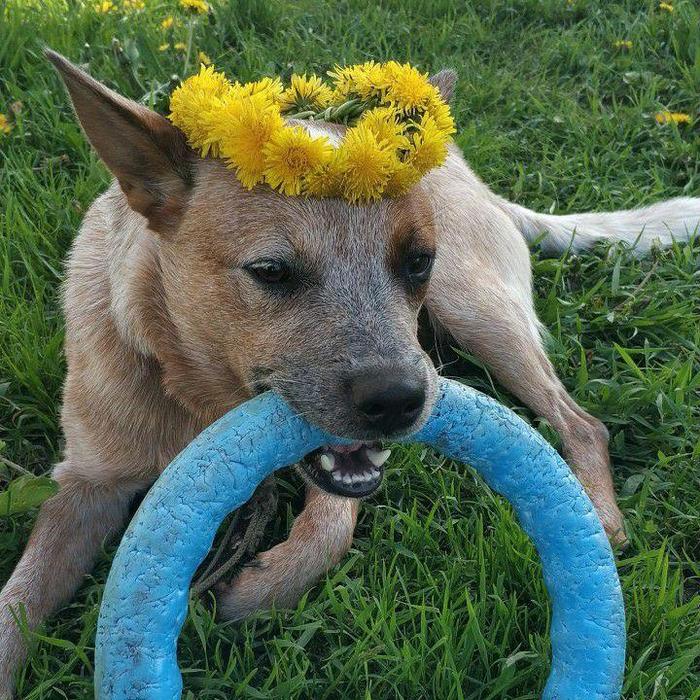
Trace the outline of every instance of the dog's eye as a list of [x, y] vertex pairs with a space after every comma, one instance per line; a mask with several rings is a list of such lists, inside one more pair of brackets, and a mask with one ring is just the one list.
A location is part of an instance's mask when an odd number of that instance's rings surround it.
[[416, 285], [420, 285], [427, 281], [430, 274], [433, 262], [433, 255], [425, 252], [411, 254], [404, 263], [405, 273], [411, 284]]
[[283, 284], [289, 281], [291, 274], [288, 266], [284, 262], [273, 260], [261, 260], [246, 265], [244, 269], [258, 281], [265, 284]]

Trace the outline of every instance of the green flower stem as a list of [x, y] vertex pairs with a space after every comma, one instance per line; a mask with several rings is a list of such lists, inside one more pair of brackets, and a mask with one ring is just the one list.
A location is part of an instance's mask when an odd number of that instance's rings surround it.
[[188, 22], [188, 29], [187, 46], [184, 64], [183, 73], [186, 76], [188, 73], [192, 49], [193, 38], [195, 19], [191, 17]]
[[307, 110], [291, 114], [285, 116], [290, 119], [317, 119], [317, 113], [313, 110]]

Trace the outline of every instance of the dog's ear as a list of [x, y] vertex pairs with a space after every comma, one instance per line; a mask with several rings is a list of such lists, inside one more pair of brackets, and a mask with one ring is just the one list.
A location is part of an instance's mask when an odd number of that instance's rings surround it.
[[443, 69], [429, 78], [429, 82], [439, 90], [444, 101], [448, 103], [452, 100], [457, 80], [457, 74], [454, 70], [448, 69]]
[[184, 212], [194, 177], [195, 155], [188, 146], [184, 134], [163, 117], [141, 105], [126, 99], [95, 80], [57, 53], [47, 49], [44, 54], [54, 65], [65, 83], [78, 118], [88, 138], [100, 157], [116, 177], [132, 209], [146, 217], [150, 229], [164, 235], [176, 229]]

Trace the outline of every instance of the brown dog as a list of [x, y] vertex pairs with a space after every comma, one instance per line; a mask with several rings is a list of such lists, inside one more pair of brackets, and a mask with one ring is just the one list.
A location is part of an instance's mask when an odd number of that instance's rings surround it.
[[[454, 147], [445, 166], [431, 173], [404, 198], [359, 206], [340, 201], [283, 197], [264, 187], [246, 192], [222, 162], [199, 157], [188, 148], [184, 136], [164, 118], [108, 90], [55, 53], [48, 54], [65, 81], [84, 131], [117, 180], [90, 208], [70, 256], [64, 299], [68, 369], [64, 395], [65, 460], [54, 468], [60, 491], [43, 506], [24, 554], [0, 596], [0, 697], [11, 696], [13, 675], [26, 650], [11, 611], [23, 605], [32, 628], [71, 597], [90, 567], [102, 542], [122, 529], [133, 497], [149, 487], [162, 469], [202, 428], [239, 403], [270, 386], [317, 425], [359, 441], [349, 448], [319, 452], [300, 467], [309, 483], [307, 501], [286, 542], [258, 556], [258, 566], [246, 568], [221, 596], [220, 607], [229, 618], [239, 618], [258, 608], [293, 604], [350, 546], [359, 499], [380, 486], [386, 454], [374, 442], [416, 429], [430, 412], [437, 373], [417, 341], [417, 316], [424, 301], [433, 320], [490, 366], [501, 383], [560, 431], [567, 459], [590, 494], [611, 537], [622, 538], [622, 519], [612, 489], [605, 427], [573, 402], [555, 375], [543, 351], [532, 303], [529, 252], [525, 241], [546, 230], [545, 249], [556, 251], [568, 246], [575, 228], [574, 249], [611, 235], [633, 242], [644, 229], [638, 249], [688, 236], [700, 222], [700, 200], [684, 199], [630, 212], [559, 217], [539, 215], [500, 199], [478, 180]], [[433, 79], [448, 100], [455, 76], [445, 71]], [[305, 124], [337, 141], [343, 129]]]

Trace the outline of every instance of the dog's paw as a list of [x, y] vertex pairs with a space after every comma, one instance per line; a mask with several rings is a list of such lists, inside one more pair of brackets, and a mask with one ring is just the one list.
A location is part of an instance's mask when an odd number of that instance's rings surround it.
[[617, 549], [623, 549], [627, 547], [629, 542], [624, 523], [624, 518], [616, 503], [607, 501], [598, 502], [593, 498], [594, 505], [605, 531], [612, 546]]
[[214, 589], [218, 614], [225, 620], [241, 620], [256, 612], [285, 604], [294, 604], [297, 600], [290, 600], [289, 591], [285, 591], [283, 579], [280, 575], [280, 563], [273, 550], [261, 553], [255, 560], [244, 566], [231, 583], [219, 583]]

